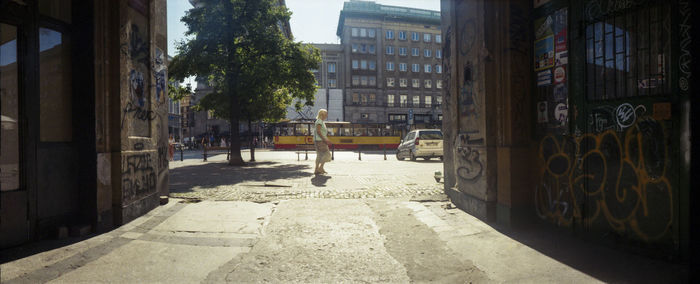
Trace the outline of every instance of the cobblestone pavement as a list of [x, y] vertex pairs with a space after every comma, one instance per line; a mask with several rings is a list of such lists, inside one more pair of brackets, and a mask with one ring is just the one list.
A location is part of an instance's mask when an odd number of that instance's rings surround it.
[[[442, 162], [436, 159], [428, 161], [397, 161], [394, 152], [387, 152], [387, 161], [382, 152], [361, 153], [361, 160], [358, 152], [342, 151], [335, 152], [335, 160], [325, 166], [328, 175], [315, 176], [313, 172], [315, 155], [313, 151], [307, 153], [290, 151], [275, 151], [263, 150], [255, 152], [256, 160], [243, 167], [231, 167], [226, 165], [226, 154], [220, 154], [209, 157], [207, 163], [199, 159], [187, 159], [183, 161], [174, 161], [170, 163], [170, 191], [172, 197], [187, 199], [218, 200], [237, 200], [263, 202], [286, 199], [313, 198], [353, 199], [362, 198], [418, 198], [445, 199], [443, 192], [443, 184], [435, 181], [434, 172], [443, 170]], [[243, 151], [243, 157], [246, 161], [250, 159], [250, 151]]]

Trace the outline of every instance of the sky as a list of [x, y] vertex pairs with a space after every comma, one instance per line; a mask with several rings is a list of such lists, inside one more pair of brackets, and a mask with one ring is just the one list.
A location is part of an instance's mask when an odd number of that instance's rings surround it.
[[[292, 13], [290, 23], [294, 40], [309, 43], [339, 43], [336, 32], [340, 10], [343, 8], [343, 4], [347, 0], [286, 0], [286, 4]], [[177, 54], [176, 43], [185, 39], [186, 26], [180, 20], [192, 6], [188, 0], [167, 0], [168, 52], [170, 56]], [[377, 4], [426, 9], [439, 11], [440, 7], [440, 0], [375, 0]]]

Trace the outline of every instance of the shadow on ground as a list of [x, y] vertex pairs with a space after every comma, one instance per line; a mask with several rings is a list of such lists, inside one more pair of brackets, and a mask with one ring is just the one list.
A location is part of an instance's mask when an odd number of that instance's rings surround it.
[[658, 255], [651, 257], [648, 252], [634, 250], [632, 246], [620, 240], [605, 243], [600, 240], [585, 236], [581, 232], [575, 233], [569, 229], [553, 227], [549, 224], [544, 224], [537, 221], [515, 228], [506, 228], [491, 224], [493, 228], [512, 239], [564, 264], [606, 283], [689, 283], [689, 265], [678, 260], [663, 259]]
[[317, 187], [324, 187], [326, 186], [326, 182], [332, 177], [328, 176], [320, 175], [315, 175], [311, 180], [312, 184]]
[[218, 161], [204, 164], [200, 164], [175, 168], [170, 170], [170, 193], [178, 193], [191, 192], [193, 187], [208, 188], [213, 188], [225, 185], [235, 185], [243, 183], [255, 182], [264, 183], [273, 183], [276, 185], [285, 185], [286, 179], [291, 179], [309, 177], [313, 175], [309, 170], [310, 166], [306, 165], [290, 164], [283, 164], [268, 161], [262, 162], [249, 162], [244, 166], [229, 166], [226, 161]]

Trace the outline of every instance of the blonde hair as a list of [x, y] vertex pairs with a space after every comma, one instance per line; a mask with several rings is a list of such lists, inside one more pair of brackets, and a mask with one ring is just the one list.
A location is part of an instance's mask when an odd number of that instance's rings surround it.
[[320, 109], [317, 114], [316, 119], [321, 119], [321, 115], [325, 113], [326, 114], [327, 114], [327, 110], [325, 109]]

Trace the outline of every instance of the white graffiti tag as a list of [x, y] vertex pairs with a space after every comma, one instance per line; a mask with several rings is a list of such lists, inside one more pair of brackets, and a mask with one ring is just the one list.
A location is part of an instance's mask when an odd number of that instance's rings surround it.
[[618, 106], [615, 112], [617, 123], [621, 130], [623, 130], [631, 126], [636, 122], [637, 118], [637, 111], [641, 109], [641, 113], [647, 112], [645, 106], [641, 105], [634, 107], [630, 103], [625, 103]]

